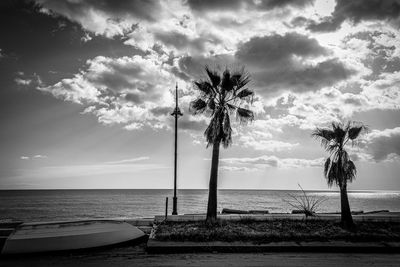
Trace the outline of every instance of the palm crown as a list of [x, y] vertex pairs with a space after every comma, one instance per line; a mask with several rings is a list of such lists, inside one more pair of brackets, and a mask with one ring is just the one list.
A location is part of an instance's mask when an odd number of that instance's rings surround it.
[[325, 162], [324, 169], [324, 174], [327, 180], [329, 186], [331, 186], [335, 183], [340, 187], [347, 184], [347, 181], [351, 182], [356, 177], [356, 168], [354, 163], [350, 158], [344, 146], [350, 141], [353, 145], [357, 144], [356, 140], [362, 133], [367, 131], [367, 127], [360, 123], [351, 121], [346, 124], [332, 122], [332, 129], [324, 128], [317, 128], [311, 135], [320, 140], [322, 145], [330, 154], [330, 155]]
[[231, 72], [227, 69], [220, 76], [217, 72], [206, 67], [207, 79], [195, 83], [195, 87], [200, 93], [198, 98], [191, 102], [190, 106], [190, 110], [195, 114], [205, 113], [210, 115], [211, 121], [204, 134], [208, 142], [208, 146], [215, 143], [221, 142], [225, 148], [231, 144], [232, 140], [231, 136], [232, 132], [230, 114], [236, 112], [237, 119], [241, 122], [246, 122], [254, 119], [254, 115], [252, 111], [240, 106], [244, 103], [249, 103], [253, 100], [254, 91], [244, 87], [250, 82], [250, 76], [243, 69], [239, 71]]

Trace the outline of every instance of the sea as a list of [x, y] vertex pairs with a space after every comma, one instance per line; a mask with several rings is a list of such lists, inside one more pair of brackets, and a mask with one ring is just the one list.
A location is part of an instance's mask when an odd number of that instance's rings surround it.
[[[0, 220], [19, 220], [27, 222], [56, 221], [86, 219], [117, 219], [148, 218], [157, 215], [164, 215], [166, 210], [166, 201], [168, 197], [168, 214], [172, 213], [172, 190], [132, 189], [117, 189], [113, 190], [106, 189], [102, 190], [0, 190]], [[299, 197], [304, 193], [300, 191], [276, 190], [218, 190], [218, 212], [225, 208], [247, 210], [268, 210], [275, 213], [287, 213], [294, 209], [287, 202], [292, 196]], [[349, 197], [350, 205], [353, 211], [366, 211], [386, 210], [400, 212], [400, 191], [349, 191]], [[178, 190], [178, 214], [184, 214], [205, 213], [207, 206], [208, 190]], [[325, 200], [318, 208], [317, 212], [340, 212], [340, 196], [338, 191], [306, 191], [307, 196], [315, 198], [321, 198]]]

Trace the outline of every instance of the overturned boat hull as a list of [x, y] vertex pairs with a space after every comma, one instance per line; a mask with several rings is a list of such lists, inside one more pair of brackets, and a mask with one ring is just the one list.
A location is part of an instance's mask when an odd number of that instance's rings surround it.
[[145, 234], [136, 227], [125, 222], [104, 220], [98, 220], [94, 221], [53, 222], [45, 223], [20, 224], [15, 230], [7, 239], [2, 250], [1, 254], [37, 253], [44, 252], [72, 250], [93, 248], [113, 245], [134, 240], [143, 237]]

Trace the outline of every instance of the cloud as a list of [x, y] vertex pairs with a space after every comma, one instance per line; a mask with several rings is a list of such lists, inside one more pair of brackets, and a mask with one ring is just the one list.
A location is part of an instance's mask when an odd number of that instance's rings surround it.
[[219, 171], [234, 172], [248, 172], [257, 171], [260, 169], [254, 168], [244, 167], [228, 166], [220, 166], [219, 169]]
[[238, 170], [255, 169], [261, 170], [267, 168], [301, 168], [318, 167], [322, 167], [325, 158], [310, 159], [292, 158], [281, 158], [274, 156], [263, 155], [265, 156], [256, 157], [252, 158], [247, 157], [239, 158], [224, 158], [219, 160], [226, 168], [234, 171]]
[[261, 37], [254, 37], [239, 46], [236, 56], [239, 60], [243, 60], [245, 63], [261, 67], [271, 65], [278, 63], [290, 61], [293, 56], [311, 57], [315, 57], [328, 54], [328, 51], [320, 45], [316, 39], [309, 38], [308, 36], [296, 33], [288, 33], [284, 35], [275, 34]]
[[207, 45], [214, 46], [221, 43], [221, 41], [218, 37], [208, 34], [209, 35], [203, 34], [200, 36], [195, 37], [191, 37], [185, 34], [179, 32], [173, 31], [165, 31], [163, 32], [158, 32], [154, 33], [154, 38], [162, 43], [168, 47], [174, 48], [175, 54], [186, 54], [189, 52], [193, 55], [200, 54], [206, 51]]
[[298, 7], [303, 7], [309, 5], [310, 5], [316, 1], [314, 0], [263, 0], [259, 1], [255, 1], [255, 6], [258, 8], [264, 9], [268, 9], [281, 8], [289, 6]]
[[394, 31], [373, 31], [365, 30], [350, 34], [345, 37], [344, 42], [347, 45], [355, 47], [361, 53], [361, 62], [373, 72], [367, 78], [372, 79], [379, 78], [379, 75], [386, 72], [392, 73], [400, 70], [399, 36]]
[[156, 112], [159, 108], [168, 105], [172, 106], [172, 97], [169, 90], [173, 88], [176, 80], [172, 74], [166, 69], [162, 63], [155, 58], [136, 55], [131, 57], [112, 58], [100, 56], [87, 61], [87, 68], [74, 75], [72, 78], [66, 78], [55, 84], [48, 86], [43, 85], [38, 87], [39, 91], [47, 92], [60, 99], [80, 104], [86, 106], [84, 113], [92, 113], [96, 115], [101, 123], [108, 124], [118, 123], [126, 125], [126, 129], [136, 129], [141, 128], [145, 125], [152, 127], [160, 127], [160, 123], [166, 125], [165, 119], [168, 114], [163, 115]]
[[243, 8], [262, 10], [271, 10], [277, 8], [282, 8], [290, 6], [297, 7], [303, 7], [307, 5], [312, 4], [315, 0], [270, 0], [252, 1], [230, 0], [217, 0], [219, 1], [211, 0], [187, 0], [187, 4], [192, 10], [199, 11], [206, 11], [210, 12], [212, 11], [237, 10]]
[[257, 86], [263, 89], [262, 94], [267, 95], [274, 91], [285, 90], [290, 90], [296, 92], [314, 91], [326, 86], [330, 86], [340, 81], [347, 79], [356, 72], [347, 67], [335, 57], [314, 63], [306, 60], [308, 60], [329, 55], [328, 50], [320, 45], [318, 41], [305, 35], [294, 33], [287, 33], [284, 35], [275, 34], [261, 37], [255, 37], [240, 45], [235, 55], [239, 62], [247, 63]]
[[143, 21], [156, 21], [159, 17], [162, 11], [162, 7], [160, 1], [156, 0], [119, 1], [109, 0], [92, 0], [70, 1], [62, 1], [38, 0], [44, 7], [60, 14], [68, 18], [81, 24], [86, 29], [98, 34], [103, 34], [111, 37], [117, 35], [124, 35], [134, 30], [137, 23]]
[[319, 22], [310, 21], [308, 27], [309, 30], [316, 32], [328, 32], [337, 30], [346, 19], [356, 24], [360, 23], [361, 21], [376, 20], [391, 20], [399, 18], [400, 14], [400, 0], [373, 0], [369, 1], [357, 0], [347, 1], [349, 0], [336, 0], [336, 5], [334, 11], [331, 16], [325, 17]]
[[385, 160], [389, 158], [393, 158], [393, 154], [394, 155], [400, 156], [400, 126], [392, 129], [378, 130], [373, 130], [366, 136], [365, 141], [366, 139], [365, 150], [372, 154], [373, 160], [380, 161]]
[[200, 132], [205, 131], [208, 125], [207, 121], [204, 118], [200, 117], [189, 116], [185, 116], [181, 118], [180, 118], [178, 123], [178, 127], [181, 129], [185, 130], [200, 131]]
[[298, 144], [300, 143], [292, 143], [276, 140], [269, 140], [265, 139], [257, 138], [253, 135], [243, 135], [239, 137], [238, 143], [244, 147], [251, 148], [255, 150], [265, 151], [269, 151], [272, 152], [290, 150], [300, 145]]
[[30, 85], [33, 82], [31, 81], [33, 80], [29, 79], [15, 78], [15, 80], [16, 84], [24, 86]]
[[224, 10], [228, 9], [229, 10], [233, 10], [238, 9], [243, 6], [243, 1], [239, 0], [221, 0], [217, 1], [211, 0], [187, 0], [187, 4], [192, 10], [199, 11], [213, 11]]
[[36, 159], [42, 159], [49, 158], [45, 155], [43, 155], [37, 154], [39, 155], [34, 155], [33, 158]]
[[[206, 65], [214, 69], [222, 70], [226, 67], [235, 66], [234, 56], [227, 54], [218, 54], [220, 55], [207, 56], [209, 57], [203, 56], [191, 56], [189, 55], [180, 57], [177, 61], [177, 65], [178, 69], [176, 71], [178, 75], [187, 77], [187, 80], [194, 80], [203, 79], [206, 77], [205, 68]], [[243, 63], [239, 65], [240, 67]]]
[[147, 157], [138, 157], [138, 158], [122, 159], [124, 160], [113, 161], [105, 162], [105, 164], [129, 164], [136, 163], [142, 161], [148, 160], [151, 158]]
[[40, 159], [45, 159], [49, 158], [45, 155], [36, 154], [38, 155], [28, 156], [21, 156], [20, 159], [23, 160], [29, 160], [33, 159], [31, 160]]

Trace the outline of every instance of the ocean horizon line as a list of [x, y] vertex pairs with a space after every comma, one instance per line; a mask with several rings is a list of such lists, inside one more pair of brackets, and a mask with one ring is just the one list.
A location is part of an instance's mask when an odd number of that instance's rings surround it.
[[[37, 188], [27, 189], [29, 188], [22, 189], [18, 189], [12, 188], [10, 189], [0, 189], [0, 191], [92, 191], [121, 190], [133, 190], [137, 191], [144, 190], [148, 191], [167, 190], [173, 190], [173, 188]], [[218, 191], [297, 191], [302, 191], [301, 189], [252, 189], [246, 188], [248, 189], [226, 188], [219, 188]], [[353, 190], [348, 190], [349, 193], [359, 193], [378, 192], [376, 193], [383, 192], [387, 192], [400, 193], [400, 190], [371, 189], [355, 189]], [[321, 189], [306, 189], [303, 191], [309, 192], [335, 192], [339, 193], [339, 190]], [[194, 191], [198, 190], [207, 191], [209, 188], [179, 188], [176, 190]]]

